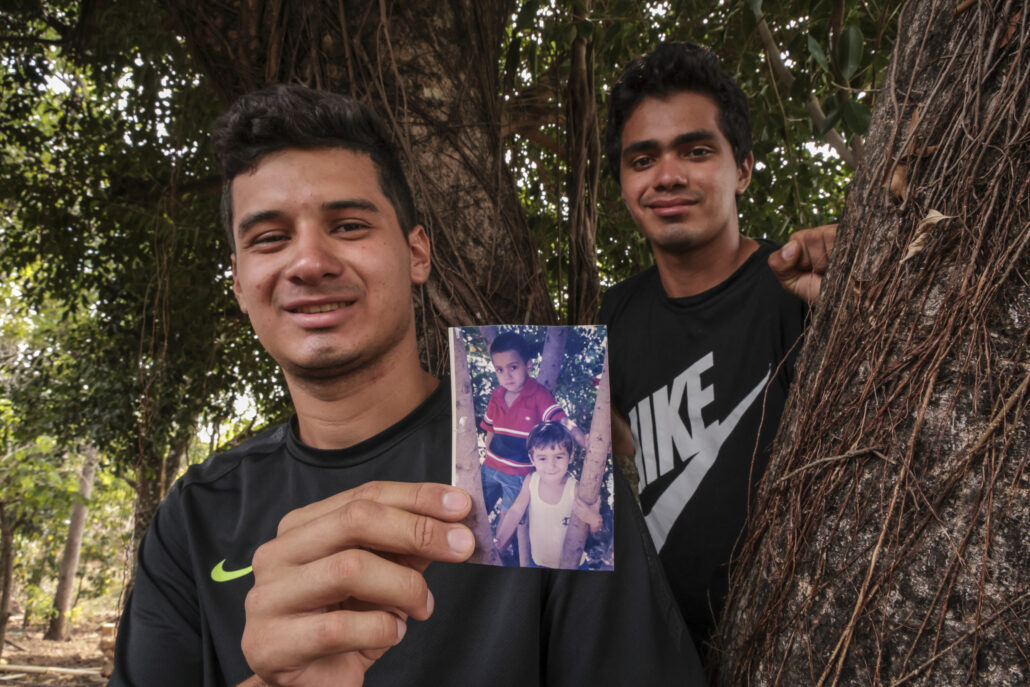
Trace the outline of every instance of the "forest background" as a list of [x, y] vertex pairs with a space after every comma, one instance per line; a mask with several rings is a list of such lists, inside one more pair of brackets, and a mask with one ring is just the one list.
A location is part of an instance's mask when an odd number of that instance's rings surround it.
[[[757, 161], [752, 185], [739, 204], [744, 233], [783, 241], [792, 229], [832, 222], [840, 215], [896, 35], [900, 3], [887, 0], [795, 0], [781, 3], [617, 0], [562, 3], [537, 0], [327, 2], [140, 2], [5, 0], [0, 15], [0, 447], [0, 570], [3, 574], [0, 633], [13, 607], [24, 613], [24, 623], [51, 622], [57, 637], [76, 603], [54, 602], [63, 560], [74, 602], [95, 598], [115, 608], [131, 575], [133, 551], [163, 493], [185, 466], [245, 439], [289, 413], [281, 378], [232, 300], [227, 246], [218, 221], [219, 184], [206, 138], [212, 121], [237, 94], [273, 81], [293, 81], [359, 96], [385, 116], [399, 141], [423, 218], [434, 242], [434, 278], [415, 295], [425, 363], [440, 372], [447, 325], [591, 323], [603, 288], [649, 265], [651, 256], [622, 206], [617, 187], [602, 169], [604, 95], [621, 67], [662, 39], [695, 41], [713, 49], [750, 98]], [[76, 556], [65, 555], [73, 509], [88, 503], [88, 521]]]

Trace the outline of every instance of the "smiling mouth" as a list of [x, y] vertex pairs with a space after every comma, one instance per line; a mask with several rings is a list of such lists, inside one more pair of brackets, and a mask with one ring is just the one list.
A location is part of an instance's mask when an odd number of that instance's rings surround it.
[[347, 306], [351, 303], [345, 302], [339, 302], [335, 303], [327, 303], [323, 304], [299, 307], [291, 311], [293, 312], [303, 314], [316, 314], [334, 311]]

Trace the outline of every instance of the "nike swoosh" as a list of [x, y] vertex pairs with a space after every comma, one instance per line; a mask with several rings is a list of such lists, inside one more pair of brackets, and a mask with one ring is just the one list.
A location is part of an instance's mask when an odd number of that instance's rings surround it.
[[223, 559], [211, 570], [211, 579], [216, 582], [227, 582], [247, 575], [252, 572], [252, 566], [236, 570], [226, 571], [223, 566], [227, 560]]

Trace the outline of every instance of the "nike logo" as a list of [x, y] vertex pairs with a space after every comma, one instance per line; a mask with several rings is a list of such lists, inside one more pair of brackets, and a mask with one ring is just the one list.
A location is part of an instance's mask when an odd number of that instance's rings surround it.
[[228, 571], [224, 569], [225, 559], [223, 559], [211, 570], [211, 579], [216, 582], [227, 582], [247, 575], [252, 572], [252, 566], [248, 566], [237, 570], [232, 570]]

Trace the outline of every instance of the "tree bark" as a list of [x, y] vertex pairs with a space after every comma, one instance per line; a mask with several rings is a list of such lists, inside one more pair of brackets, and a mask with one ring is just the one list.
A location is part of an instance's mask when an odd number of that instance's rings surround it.
[[[611, 449], [610, 396], [610, 386], [608, 370], [608, 358], [606, 350], [587, 443], [587, 451], [576, 492], [577, 497], [590, 507], [600, 499], [600, 490]], [[589, 528], [574, 512], [567, 528], [561, 559], [561, 568], [577, 568], [581, 562]]]
[[70, 520], [68, 533], [59, 570], [58, 582], [54, 600], [55, 613], [43, 638], [49, 640], [63, 640], [68, 638], [68, 618], [72, 604], [72, 599], [86, 520], [88, 513], [88, 503], [91, 496], [96, 467], [99, 458], [95, 448], [87, 445], [85, 459], [79, 478], [79, 499], [74, 503]]
[[455, 421], [454, 440], [456, 484], [470, 494], [473, 503], [471, 511], [464, 522], [473, 532], [477, 545], [469, 562], [498, 565], [500, 561], [493, 545], [493, 534], [485, 507], [478, 447], [478, 435], [466, 347], [459, 330], [452, 330], [452, 369], [454, 389], [454, 415]]
[[568, 335], [568, 329], [564, 327], [548, 327], [542, 351], [540, 368], [536, 377], [536, 381], [545, 387], [553, 394], [556, 388], [564, 359], [565, 348]]
[[899, 38], [840, 231], [820, 305], [810, 331], [775, 452], [753, 508], [749, 535], [733, 568], [730, 590], [709, 671], [716, 685], [1026, 684], [1030, 677], [1030, 573], [1024, 540], [1030, 528], [1030, 478], [1025, 466], [1030, 450], [1030, 149], [1030, 34], [1026, 2], [999, 0], [957, 4], [951, 0], [917, 0], [904, 8]]
[[[568, 148], [567, 194], [569, 201], [569, 266], [567, 324], [591, 324], [595, 323], [600, 300], [600, 288], [597, 264], [596, 245], [598, 189], [600, 176], [601, 151], [594, 83], [593, 58], [593, 43], [580, 32], [572, 43], [566, 121]], [[581, 3], [573, 3], [573, 21], [578, 25], [589, 19], [590, 0]]]
[[419, 208], [433, 241], [433, 276], [415, 297], [424, 357], [430, 370], [442, 373], [447, 361], [446, 327], [502, 322], [550, 324], [555, 316], [515, 187], [503, 159], [498, 63], [505, 26], [515, 4], [510, 0], [414, 0], [410, 2], [316, 1], [286, 10], [280, 2], [247, 2], [207, 3], [196, 0], [170, 0], [168, 6], [195, 56], [227, 100], [274, 82], [299, 82], [317, 88], [347, 93], [370, 104], [384, 117], [398, 143]]

